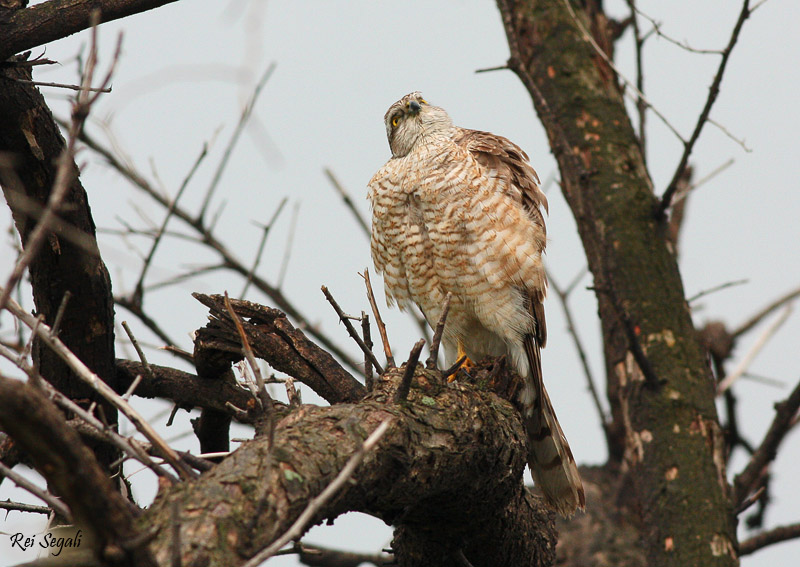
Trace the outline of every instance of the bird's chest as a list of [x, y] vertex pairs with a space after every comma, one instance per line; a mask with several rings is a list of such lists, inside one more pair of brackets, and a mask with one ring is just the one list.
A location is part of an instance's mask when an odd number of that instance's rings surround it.
[[390, 234], [396, 245], [401, 247], [409, 243], [409, 237], [419, 235], [435, 245], [444, 237], [453, 235], [464, 222], [470, 207], [468, 192], [463, 190], [465, 183], [462, 175], [454, 168], [453, 157], [447, 153], [421, 152], [396, 161], [393, 167], [388, 169], [373, 195], [373, 221], [377, 221], [376, 229], [388, 228], [393, 229]]

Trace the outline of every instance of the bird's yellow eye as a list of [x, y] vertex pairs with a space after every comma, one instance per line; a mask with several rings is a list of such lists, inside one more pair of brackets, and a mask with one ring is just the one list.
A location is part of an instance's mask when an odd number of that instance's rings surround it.
[[392, 126], [395, 127], [398, 125], [399, 121], [399, 116], [396, 116], [392, 118]]

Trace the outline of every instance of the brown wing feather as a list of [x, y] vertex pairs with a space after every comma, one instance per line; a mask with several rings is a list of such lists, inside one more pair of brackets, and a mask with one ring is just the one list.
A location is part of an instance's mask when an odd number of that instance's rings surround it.
[[[565, 436], [560, 426], [542, 379], [540, 349], [545, 346], [547, 338], [546, 322], [543, 304], [545, 289], [526, 288], [528, 308], [534, 321], [533, 332], [524, 338], [524, 346], [528, 361], [529, 374], [526, 378], [527, 386], [531, 389], [532, 397], [522, 410], [528, 437], [529, 454], [528, 459], [535, 482], [542, 490], [546, 500], [562, 515], [571, 516], [577, 508], [583, 509], [585, 505], [584, 491], [577, 467]], [[542, 209], [547, 210], [547, 199], [540, 189], [538, 175], [528, 162], [528, 157], [524, 151], [506, 138], [485, 132], [460, 128], [455, 138], [456, 143], [467, 148], [476, 161], [493, 175], [511, 181], [504, 185], [508, 196], [522, 205], [532, 220], [545, 231], [545, 224]]]
[[546, 231], [544, 220], [541, 209], [548, 211], [548, 205], [546, 197], [539, 187], [539, 178], [533, 167], [529, 164], [527, 154], [518, 146], [506, 138], [487, 132], [460, 128], [454, 138], [456, 143], [467, 148], [478, 163], [489, 170], [496, 170], [496, 175], [510, 180], [512, 187], [519, 191], [519, 194], [509, 193], [512, 198], [521, 202], [532, 219]]

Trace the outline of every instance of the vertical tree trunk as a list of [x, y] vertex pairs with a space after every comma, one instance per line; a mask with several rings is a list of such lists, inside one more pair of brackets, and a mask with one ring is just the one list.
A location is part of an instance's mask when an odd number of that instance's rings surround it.
[[620, 458], [630, 478], [641, 523], [640, 528], [649, 565], [738, 565], [735, 529], [725, 474], [724, 446], [714, 403], [714, 388], [704, 352], [696, 337], [676, 261], [667, 244], [665, 221], [653, 215], [657, 203], [641, 149], [629, 119], [615, 74], [586, 36], [590, 33], [608, 56], [612, 42], [601, 6], [591, 1], [569, 5], [565, 0], [499, 1], [511, 50], [509, 66], [521, 79], [531, 95], [559, 165], [564, 195], [576, 220], [594, 282], [602, 324], [609, 394], [613, 415], [611, 459]]
[[[83, 362], [111, 386], [115, 388], [115, 371], [113, 309], [110, 278], [100, 255], [95, 236], [95, 228], [85, 191], [77, 177], [77, 169], [74, 165], [75, 177], [59, 213], [62, 229], [52, 231], [29, 267], [35, 306], [48, 325], [52, 325], [66, 292], [71, 293], [60, 327], [59, 337]], [[38, 88], [16, 81], [32, 79], [28, 68], [9, 68], [0, 72], [0, 154], [4, 155], [0, 168], [0, 182], [25, 249], [38, 219], [38, 212], [46, 205], [56, 176], [57, 160], [66, 145]], [[98, 397], [93, 390], [79, 380], [53, 352], [37, 341], [34, 345], [34, 360], [43, 376], [66, 395], [86, 405], [96, 400], [108, 424], [117, 424], [117, 409]], [[106, 466], [118, 458], [118, 452], [98, 445], [96, 452], [100, 462]]]

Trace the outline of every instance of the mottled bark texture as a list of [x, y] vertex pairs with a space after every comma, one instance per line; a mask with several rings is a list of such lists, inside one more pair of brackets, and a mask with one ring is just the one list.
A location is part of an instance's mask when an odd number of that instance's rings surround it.
[[509, 66], [528, 88], [559, 165], [563, 193], [575, 217], [593, 278], [601, 317], [608, 377], [608, 392], [613, 411], [611, 456], [628, 477], [648, 565], [737, 565], [735, 525], [724, 468], [724, 447], [714, 403], [714, 390], [704, 352], [694, 330], [675, 258], [668, 247], [668, 223], [654, 214], [658, 203], [615, 74], [583, 34], [586, 29], [610, 53], [609, 24], [598, 1], [566, 2], [562, 0], [507, 2], [499, 1], [511, 50]]
[[[77, 177], [77, 167], [73, 164], [74, 178], [59, 212], [59, 219], [29, 266], [34, 303], [37, 311], [48, 325], [52, 325], [66, 293], [72, 294], [61, 321], [59, 337], [86, 365], [112, 387], [116, 387], [113, 320], [114, 314], [110, 279], [97, 247], [94, 225], [86, 193]], [[65, 147], [65, 142], [43, 98], [36, 87], [18, 81], [31, 79], [30, 68], [0, 68], [0, 184], [25, 248], [41, 211], [46, 205], [56, 176], [57, 162]], [[38, 341], [34, 341], [34, 360], [41, 374], [67, 396], [85, 405], [97, 401], [108, 423], [114, 424], [118, 421], [115, 408], [98, 397], [89, 387], [79, 380], [57, 356]], [[98, 457], [105, 466], [118, 458], [117, 452], [98, 446]]]
[[525, 461], [525, 434], [515, 408], [497, 395], [466, 385], [447, 384], [439, 372], [425, 370], [419, 365], [407, 402], [398, 404], [391, 402], [404, 370], [394, 369], [379, 379], [376, 389], [357, 404], [338, 404], [330, 407], [300, 406], [277, 424], [272, 450], [265, 435], [247, 443], [196, 482], [179, 485], [161, 495], [141, 519], [141, 525], [161, 528], [151, 546], [160, 564], [168, 565], [172, 543], [168, 526], [176, 518], [180, 525], [180, 552], [183, 565], [236, 565], [267, 545], [286, 530], [314, 496], [318, 495], [332, 480], [369, 434], [384, 420], [392, 419], [387, 433], [359, 467], [352, 482], [318, 512], [317, 522], [353, 510], [373, 515], [397, 527], [395, 546], [400, 566], [459, 565], [458, 554], [463, 553], [475, 567], [495, 565], [543, 566], [553, 564], [555, 545], [552, 515], [520, 484]]

